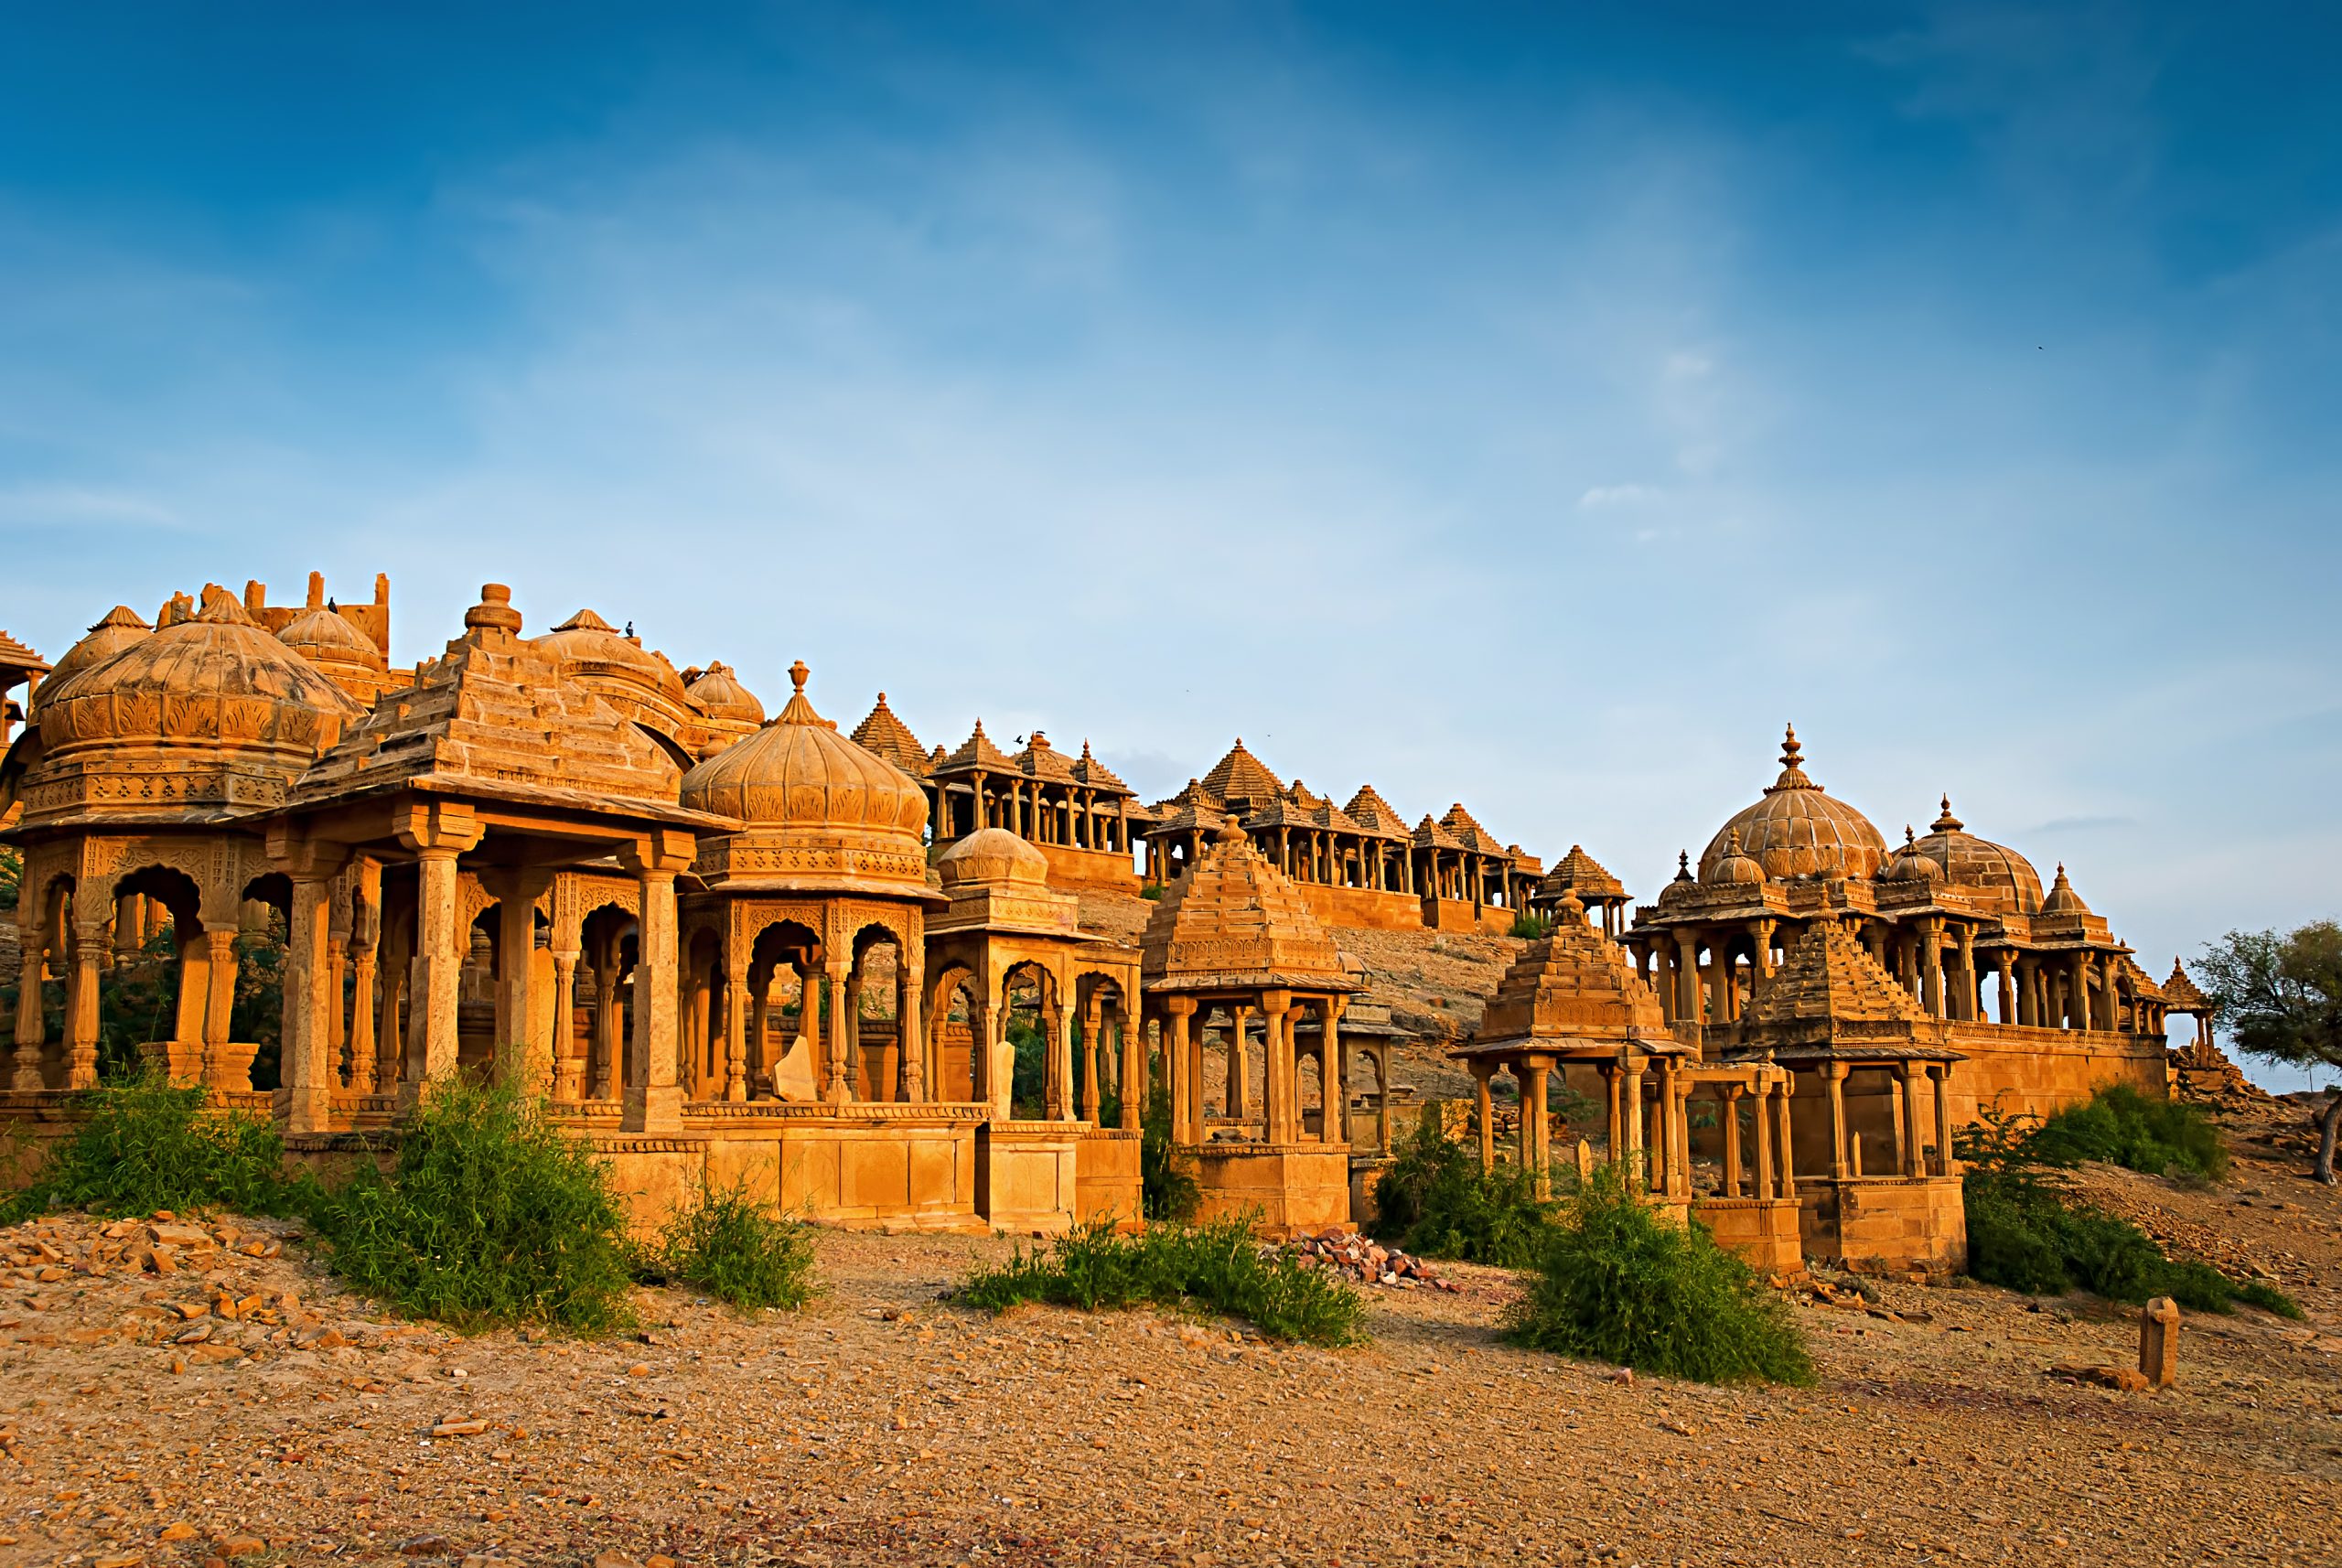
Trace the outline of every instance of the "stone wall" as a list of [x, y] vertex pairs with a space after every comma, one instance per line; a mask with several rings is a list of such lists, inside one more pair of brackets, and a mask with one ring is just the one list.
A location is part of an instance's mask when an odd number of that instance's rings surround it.
[[1978, 1107], [1998, 1101], [2004, 1109], [2042, 1115], [2089, 1099], [2097, 1089], [2112, 1082], [2125, 1083], [2158, 1100], [2168, 1095], [2165, 1044], [2160, 1036], [2039, 1028], [1974, 1022], [1953, 1022], [1948, 1045], [1970, 1058], [1954, 1069], [1950, 1097], [1954, 1126], [1976, 1120]]
[[1191, 1153], [1201, 1193], [1198, 1218], [1208, 1220], [1252, 1214], [1269, 1235], [1350, 1225], [1349, 1155], [1345, 1149], [1299, 1145], [1231, 1144], [1201, 1148]]

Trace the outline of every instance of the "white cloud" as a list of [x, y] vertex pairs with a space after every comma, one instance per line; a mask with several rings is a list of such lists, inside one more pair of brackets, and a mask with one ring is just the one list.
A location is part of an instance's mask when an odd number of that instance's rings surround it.
[[1660, 499], [1661, 492], [1655, 488], [1638, 483], [1624, 483], [1614, 485], [1591, 487], [1582, 494], [1577, 504], [1581, 510], [1596, 510], [1612, 507], [1641, 505]]
[[132, 525], [175, 529], [186, 526], [180, 515], [167, 505], [127, 491], [70, 486], [45, 486], [0, 490], [0, 523], [42, 526], [71, 525], [77, 523]]

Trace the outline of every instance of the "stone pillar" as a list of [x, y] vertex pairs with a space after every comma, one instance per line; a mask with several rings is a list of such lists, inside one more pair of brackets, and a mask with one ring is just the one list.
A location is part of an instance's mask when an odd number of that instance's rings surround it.
[[1302, 1122], [1294, 1012], [1287, 993], [1281, 991], [1263, 992], [1262, 1003], [1269, 1142], [1287, 1144], [1301, 1142]]
[[1176, 1140], [1192, 1144], [1201, 1143], [1200, 1071], [1191, 1066], [1190, 1029], [1196, 1004], [1190, 997], [1174, 996], [1164, 1004], [1169, 1018], [1168, 1039], [1165, 1050], [1165, 1066], [1170, 1079], [1173, 1104], [1173, 1122]]
[[2004, 947], [1995, 955], [1998, 980], [1997, 988], [1998, 1022], [2004, 1026], [2013, 1026], [2018, 1023], [2018, 1004], [2013, 949]]
[[33, 1090], [44, 1087], [41, 1059], [46, 1043], [42, 979], [45, 963], [45, 942], [43, 930], [20, 919], [18, 926], [20, 947], [19, 989], [14, 1032], [14, 1055], [9, 1087], [20, 1090]]
[[1740, 1197], [1742, 1155], [1739, 1115], [1740, 1102], [1744, 1090], [1741, 1085], [1727, 1083], [1719, 1086], [1723, 1143], [1723, 1177], [1722, 1197]]
[[555, 950], [553, 955], [554, 980], [552, 1007], [553, 1069], [553, 1098], [560, 1102], [574, 1102], [581, 1099], [585, 1064], [575, 1049], [575, 1009], [576, 967], [581, 954], [574, 950]]
[[237, 931], [232, 925], [209, 926], [201, 933], [206, 949], [206, 1000], [203, 1029], [205, 1081], [209, 1087], [235, 1090], [250, 1090], [249, 1061], [239, 1063], [230, 1047], [239, 966], [234, 946]]
[[1227, 1085], [1224, 1098], [1228, 1115], [1234, 1120], [1242, 1121], [1249, 1115], [1249, 1024], [1252, 1009], [1243, 1004], [1232, 1004], [1230, 1008], [1231, 1026], [1226, 1046]]
[[1069, 1121], [1077, 1119], [1073, 1080], [1073, 1009], [1061, 1004], [1046, 1014], [1045, 1043], [1049, 1050], [1054, 1083], [1048, 1120]]
[[724, 1069], [722, 1075], [721, 1098], [727, 1102], [745, 1102], [748, 1098], [749, 1072], [747, 1026], [748, 995], [745, 979], [727, 964], [724, 986]]
[[1493, 1123], [1493, 1106], [1490, 1086], [1493, 1068], [1480, 1063], [1472, 1063], [1471, 1068], [1476, 1086], [1477, 1129], [1480, 1165], [1483, 1171], [1492, 1170], [1495, 1163], [1495, 1136]]
[[1948, 1095], [1948, 1084], [1950, 1069], [1949, 1063], [1928, 1063], [1924, 1070], [1930, 1085], [1935, 1122], [1937, 1155], [1935, 1175], [1945, 1176], [1951, 1175], [1952, 1131]]
[[335, 867], [314, 854], [288, 865], [292, 885], [288, 950], [285, 966], [281, 1030], [282, 1082], [287, 1103], [287, 1131], [293, 1133], [322, 1133], [329, 1130], [334, 1074], [330, 1031], [330, 911]]
[[410, 1058], [410, 1070], [402, 1077], [401, 1105], [410, 1105], [424, 1086], [451, 1079], [457, 1074], [459, 1050], [457, 1019], [461, 970], [468, 943], [457, 907], [457, 847], [435, 844], [419, 851], [418, 886], [416, 1016], [411, 1031], [420, 1040], [420, 1063]]
[[1843, 1088], [1848, 1069], [1843, 1062], [1829, 1061], [1821, 1065], [1821, 1071], [1828, 1087], [1832, 1131], [1833, 1176], [1841, 1180], [1846, 1179], [1849, 1174], [1849, 1155]]
[[1943, 936], [1940, 920], [1931, 918], [1928, 922], [1923, 935], [1927, 962], [1926, 980], [1929, 1013], [1938, 1019], [1953, 1015], [1946, 996], [1946, 976], [1943, 962]]
[[824, 1055], [823, 1101], [833, 1105], [848, 1103], [854, 1098], [847, 1075], [849, 1045], [847, 988], [852, 968], [850, 960], [833, 959], [824, 965], [830, 1003], [827, 1012], [827, 1045]]
[[107, 955], [106, 929], [103, 920], [85, 921], [77, 918], [73, 922], [70, 941], [71, 969], [67, 1007], [65, 1040], [68, 1050], [66, 1089], [89, 1089], [96, 1085], [100, 1024], [100, 964]]
[[1389, 1069], [1389, 1047], [1387, 1043], [1376, 1047], [1372, 1054], [1375, 1069], [1377, 1094], [1377, 1149], [1381, 1154], [1387, 1155], [1391, 1150], [1391, 1101]]
[[1550, 1137], [1546, 1096], [1551, 1069], [1548, 1064], [1533, 1060], [1526, 1067], [1526, 1077], [1522, 1086], [1523, 1161], [1532, 1174], [1533, 1190], [1540, 1198], [1551, 1197]]
[[539, 1098], [550, 1093], [553, 1079], [551, 1022], [543, 1016], [533, 983], [534, 903], [550, 881], [550, 874], [508, 872], [492, 879], [489, 889], [498, 895], [498, 975], [493, 1071], [496, 1083], [516, 1089], [526, 1098]]
[[1772, 1132], [1773, 1086], [1760, 1081], [1754, 1100], [1752, 1118], [1755, 1134], [1755, 1165], [1751, 1185], [1751, 1196], [1762, 1201], [1774, 1196], [1773, 1141]]
[[1679, 1000], [1676, 1019], [1698, 1025], [1705, 1023], [1697, 956], [1697, 938], [1690, 932], [1680, 931], [1675, 934], [1678, 953], [1677, 974], [1679, 985]]
[[2087, 1032], [2095, 1026], [2091, 1004], [2090, 979], [2090, 961], [2087, 953], [2078, 952], [2072, 958], [2068, 983], [2071, 993], [2068, 1008], [2069, 1027]]
[[2142, 1311], [2139, 1369], [2153, 1388], [2170, 1387], [2176, 1380], [2180, 1315], [2178, 1305], [2170, 1297], [2160, 1296], [2149, 1301]]
[[122, 893], [115, 897], [113, 925], [113, 947], [114, 954], [121, 958], [134, 958], [141, 951], [146, 933], [144, 926], [145, 902], [143, 896], [135, 893]]
[[1900, 1103], [1902, 1141], [1901, 1174], [1907, 1178], [1918, 1178], [1923, 1173], [1914, 1076], [1907, 1062], [1895, 1067], [1894, 1074]]
[[1339, 1021], [1346, 1005], [1344, 999], [1336, 996], [1321, 1004], [1321, 1040], [1325, 1058], [1321, 1069], [1321, 1080], [1327, 1087], [1326, 1114], [1322, 1124], [1323, 1141], [1348, 1149], [1352, 1138], [1348, 1091], [1348, 1048], [1340, 1033]]
[[1081, 1030], [1082, 1070], [1080, 1101], [1080, 1119], [1095, 1124], [1099, 1122], [1101, 1105], [1100, 1075], [1101, 1036], [1102, 1026], [1102, 997], [1093, 989], [1082, 1017]]
[[175, 922], [175, 941], [180, 964], [173, 1036], [174, 1078], [198, 1083], [202, 1079], [204, 1026], [209, 987], [209, 950], [204, 933], [191, 921]]
[[[354, 902], [344, 889], [338, 892], [329, 908], [328, 938], [323, 986], [327, 996], [327, 1058], [329, 1078], [338, 1088], [343, 1083], [348, 1032], [344, 1003], [350, 942], [354, 938]], [[355, 1061], [349, 1063], [350, 1076], [355, 1076]]]
[[617, 1096], [617, 1071], [622, 1026], [617, 1013], [618, 975], [616, 963], [597, 961], [594, 967], [595, 1007], [589, 1047], [589, 1090], [593, 1100], [611, 1100]]
[[924, 984], [923, 952], [918, 943], [898, 945], [897, 968], [897, 1073], [898, 1098], [905, 1103], [922, 1103], [929, 1098], [926, 1056], [927, 1033], [922, 1020], [922, 1000]]
[[1604, 1084], [1606, 1118], [1606, 1160], [1615, 1166], [1623, 1161], [1622, 1069], [1616, 1062], [1602, 1062], [1597, 1069]]
[[1645, 1057], [1630, 1050], [1624, 1066], [1620, 1091], [1626, 1144], [1626, 1163], [1629, 1179], [1649, 1187], [1649, 1170], [1644, 1159], [1642, 1093]]
[[[376, 1031], [376, 998], [378, 946], [381, 931], [381, 869], [378, 862], [367, 861], [360, 865], [353, 886], [351, 928], [347, 950], [351, 978], [348, 1042], [350, 1090], [370, 1095], [377, 1090], [379, 1067]], [[338, 987], [333, 993], [338, 1015], [343, 1001]]]
[[628, 1132], [673, 1133], [681, 1130], [682, 1093], [677, 1080], [679, 1034], [677, 976], [679, 955], [675, 878], [691, 862], [689, 835], [662, 832], [623, 852], [620, 862], [638, 876], [639, 904], [637, 963], [634, 979], [634, 1048], [628, 1072], [621, 1127]]
[[1794, 1199], [1796, 1196], [1792, 1133], [1791, 1104], [1795, 1086], [1794, 1076], [1790, 1075], [1783, 1080], [1775, 1098], [1776, 1130], [1778, 1150], [1778, 1184], [1777, 1197]]

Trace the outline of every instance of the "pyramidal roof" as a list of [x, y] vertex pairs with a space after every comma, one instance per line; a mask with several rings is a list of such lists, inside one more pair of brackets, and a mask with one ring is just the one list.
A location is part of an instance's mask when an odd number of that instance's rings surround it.
[[1011, 772], [1015, 770], [1010, 758], [994, 744], [984, 731], [982, 720], [978, 718], [968, 739], [933, 769], [936, 773], [966, 771]]
[[2175, 1011], [2200, 1010], [2208, 1006], [2208, 999], [2187, 973], [2179, 959], [2175, 957], [2171, 976], [2162, 983], [2160, 988], [2168, 1007]]
[[4, 630], [0, 630], [0, 667], [34, 673], [44, 671], [50, 668], [33, 650]]
[[1444, 850], [1465, 850], [1469, 848], [1426, 812], [1413, 832], [1412, 839], [1415, 846]]
[[1583, 906], [1565, 895], [1548, 934], [1531, 942], [1509, 967], [1487, 1006], [1468, 1048], [1539, 1039], [1670, 1040], [1663, 1005], [1655, 991], [1640, 975], [1633, 956], [1585, 920]]
[[1566, 889], [1575, 893], [1582, 898], [1588, 894], [1615, 898], [1626, 897], [1623, 884], [1577, 844], [1574, 843], [1566, 854], [1545, 876], [1542, 888], [1555, 891]]
[[1300, 890], [1232, 824], [1221, 827], [1197, 863], [1168, 887], [1152, 914], [1141, 940], [1143, 983], [1148, 993], [1239, 991], [1281, 988], [1348, 993], [1359, 990], [1332, 939], [1311, 914]]
[[1037, 728], [1032, 732], [1026, 746], [1011, 760], [1013, 767], [1024, 775], [1044, 782], [1071, 782], [1073, 778], [1072, 762], [1051, 745], [1043, 731]]
[[1495, 855], [1504, 855], [1508, 851], [1459, 803], [1453, 803], [1439, 822], [1459, 843], [1475, 852]]
[[1410, 836], [1404, 818], [1370, 784], [1360, 787], [1344, 808], [1344, 812], [1369, 834], [1402, 838]]
[[1823, 1022], [1837, 1024], [1921, 1024], [1929, 1022], [1917, 1003], [1834, 919], [1815, 919], [1778, 971], [1757, 987], [1742, 1018], [1750, 1027]]
[[932, 766], [929, 752], [889, 706], [886, 692], [878, 693], [876, 704], [851, 734], [851, 739], [915, 778], [926, 777]]
[[1203, 777], [1202, 785], [1221, 800], [1234, 802], [1262, 803], [1283, 795], [1284, 789], [1275, 774], [1250, 752], [1240, 736], [1227, 754]]
[[1133, 794], [1126, 782], [1093, 756], [1090, 741], [1084, 739], [1080, 759], [1072, 765], [1072, 775], [1076, 780], [1101, 793], [1128, 795]]
[[473, 787], [503, 797], [535, 797], [567, 805], [603, 797], [673, 807], [682, 771], [660, 746], [586, 688], [564, 677], [558, 658], [517, 637], [521, 617], [510, 607], [508, 589], [490, 584], [466, 619], [466, 635], [449, 643], [444, 656], [423, 669], [414, 688], [381, 698], [299, 778], [290, 797], [295, 806], [353, 791], [403, 786]]

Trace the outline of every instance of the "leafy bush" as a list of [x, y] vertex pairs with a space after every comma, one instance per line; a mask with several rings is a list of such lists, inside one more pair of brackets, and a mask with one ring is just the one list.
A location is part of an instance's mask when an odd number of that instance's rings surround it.
[[1528, 1347], [1707, 1382], [1760, 1381], [1810, 1385], [1817, 1380], [1801, 1338], [1780, 1298], [1766, 1290], [1747, 1265], [1717, 1245], [1704, 1226], [1661, 1218], [1617, 1168], [1605, 1165], [1577, 1187], [1550, 1228], [1527, 1294], [1508, 1314], [1509, 1337]]
[[1153, 1072], [1143, 1110], [1141, 1155], [1143, 1215], [1150, 1221], [1185, 1222], [1195, 1216], [1200, 1198], [1200, 1188], [1194, 1174], [1177, 1154], [1173, 1136], [1171, 1099], [1166, 1075], [1159, 1070]]
[[2148, 1098], [2127, 1084], [2111, 1084], [2099, 1090], [2089, 1101], [2061, 1110], [2042, 1123], [2034, 1141], [2034, 1152], [2045, 1165], [2072, 1165], [2087, 1160], [2106, 1162], [2159, 1176], [2179, 1171], [2216, 1179], [2227, 1172], [2227, 1153], [2219, 1131], [2199, 1107]]
[[[1982, 1108], [1979, 1122], [1960, 1133], [1954, 1149], [1968, 1167], [1963, 1176], [1970, 1273], [1980, 1280], [2030, 1294], [2056, 1294], [2079, 1288], [2111, 1300], [2140, 1303], [2160, 1294], [2193, 1310], [2227, 1314], [2238, 1300], [2288, 1317], [2299, 1317], [2301, 1308], [2281, 1291], [2261, 1282], [2237, 1283], [2201, 1261], [2171, 1259], [2153, 1239], [2126, 1220], [2084, 1201], [2055, 1183], [2051, 1173], [2083, 1157], [2076, 1149], [2100, 1119], [2085, 1119], [2052, 1134], [2059, 1121], [2007, 1113], [1995, 1107]], [[2110, 1112], [2121, 1126], [2123, 1112]]]
[[86, 1116], [71, 1138], [56, 1145], [30, 1185], [0, 1206], [0, 1217], [10, 1222], [49, 1208], [74, 1208], [109, 1218], [222, 1208], [252, 1215], [292, 1212], [301, 1199], [297, 1185], [285, 1175], [283, 1143], [270, 1122], [238, 1111], [206, 1111], [207, 1090], [199, 1086], [173, 1087], [160, 1071], [151, 1070], [127, 1081], [86, 1091], [76, 1101]]
[[1165, 895], [1165, 886], [1161, 883], [1144, 885], [1140, 890], [1139, 897], [1149, 901], [1159, 901]]
[[692, 1283], [741, 1309], [800, 1306], [812, 1294], [813, 1254], [804, 1226], [772, 1217], [741, 1188], [702, 1187], [691, 1207], [674, 1213], [660, 1237], [659, 1257], [667, 1276]]
[[1162, 1224], [1133, 1235], [1119, 1234], [1107, 1221], [1075, 1229], [1041, 1251], [1019, 1248], [1006, 1264], [973, 1273], [959, 1291], [962, 1301], [996, 1312], [1033, 1301], [1091, 1311], [1148, 1304], [1172, 1308], [1204, 1308], [1248, 1319], [1271, 1337], [1332, 1347], [1361, 1339], [1362, 1302], [1355, 1291], [1330, 1274], [1273, 1251], [1264, 1256], [1244, 1218], [1199, 1224]]
[[1535, 1261], [1553, 1205], [1536, 1197], [1531, 1171], [1505, 1165], [1482, 1172], [1476, 1151], [1446, 1136], [1438, 1125], [1427, 1120], [1403, 1145], [1376, 1185], [1374, 1235], [1415, 1254], [1456, 1259], [1509, 1268], [1526, 1268]]
[[340, 1190], [319, 1197], [313, 1215], [335, 1271], [359, 1288], [405, 1311], [467, 1328], [532, 1319], [583, 1330], [601, 1330], [627, 1323], [631, 1257], [625, 1219], [603, 1166], [585, 1145], [550, 1123], [536, 1106], [512, 1091], [461, 1080], [432, 1088], [400, 1133], [395, 1168], [386, 1176], [367, 1165]]
[[1540, 912], [1523, 911], [1515, 916], [1509, 933], [1512, 938], [1531, 940], [1539, 940], [1548, 934], [1552, 928], [1551, 917]]

